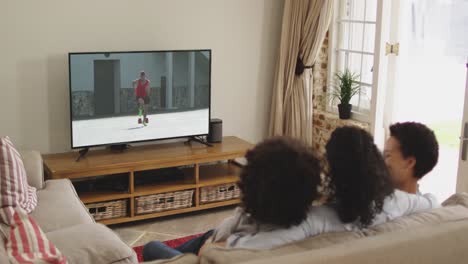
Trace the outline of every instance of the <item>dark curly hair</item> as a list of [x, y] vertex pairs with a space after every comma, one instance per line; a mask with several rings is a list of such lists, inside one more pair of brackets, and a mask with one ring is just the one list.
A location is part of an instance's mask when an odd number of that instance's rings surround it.
[[417, 160], [414, 169], [414, 176], [419, 179], [420, 179], [434, 168], [438, 162], [439, 148], [436, 137], [433, 131], [423, 124], [414, 122], [405, 122], [401, 123], [396, 123], [390, 126], [390, 135], [396, 139], [400, 144], [400, 150], [404, 158], [413, 157]]
[[251, 218], [261, 224], [271, 224], [286, 227], [299, 224], [305, 219], [312, 202], [318, 198], [318, 187], [321, 182], [319, 161], [309, 147], [294, 139], [283, 137], [275, 137], [258, 144], [246, 154], [247, 164], [241, 172], [239, 186], [242, 193], [241, 201], [245, 212], [250, 214]]
[[330, 139], [326, 145], [326, 156], [329, 168], [329, 186], [332, 196], [332, 202], [336, 208], [340, 220], [344, 223], [349, 223], [358, 221], [363, 228], [370, 225], [376, 215], [381, 212], [385, 198], [394, 193], [394, 187], [382, 155], [374, 143], [371, 135], [363, 129], [348, 126], [336, 129], [332, 134]]

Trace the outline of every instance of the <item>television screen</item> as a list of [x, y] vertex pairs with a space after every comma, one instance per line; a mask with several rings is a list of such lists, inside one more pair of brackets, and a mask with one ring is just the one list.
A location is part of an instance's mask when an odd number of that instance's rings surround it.
[[190, 51], [119, 52], [97, 53], [69, 53], [69, 63], [72, 148], [77, 148], [172, 138], [204, 135], [208, 134], [210, 114], [210, 94], [211, 50], [194, 50]]

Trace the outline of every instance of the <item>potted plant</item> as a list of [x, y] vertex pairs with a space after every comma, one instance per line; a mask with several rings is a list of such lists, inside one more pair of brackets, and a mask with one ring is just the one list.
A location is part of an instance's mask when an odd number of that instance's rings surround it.
[[338, 104], [339, 116], [340, 119], [349, 119], [351, 114], [352, 104], [351, 106], [350, 101], [353, 96], [360, 92], [361, 88], [358, 81], [360, 76], [354, 73], [352, 73], [347, 67], [343, 72], [339, 72], [335, 74], [336, 83], [333, 85], [333, 89], [331, 94], [330, 94], [332, 101], [339, 100], [340, 103]]

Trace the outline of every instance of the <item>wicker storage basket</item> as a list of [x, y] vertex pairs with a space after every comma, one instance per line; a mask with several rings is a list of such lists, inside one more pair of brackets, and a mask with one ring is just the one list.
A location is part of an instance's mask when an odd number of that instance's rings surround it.
[[89, 213], [93, 216], [95, 220], [99, 220], [123, 217], [127, 216], [127, 200], [116, 200], [105, 202], [95, 203], [85, 204], [88, 209]]
[[184, 191], [172, 192], [153, 195], [143, 196], [135, 198], [136, 214], [142, 214], [158, 212], [177, 209], [191, 207], [193, 203], [193, 196], [194, 190], [186, 190]]
[[201, 204], [204, 204], [219, 201], [234, 199], [240, 197], [240, 190], [236, 183], [229, 183], [227, 184], [220, 185], [214, 186], [209, 186], [201, 188], [200, 201]]

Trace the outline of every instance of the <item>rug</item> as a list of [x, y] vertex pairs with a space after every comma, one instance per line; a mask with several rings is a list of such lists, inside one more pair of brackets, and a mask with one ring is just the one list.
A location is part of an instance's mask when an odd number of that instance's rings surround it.
[[[203, 233], [199, 234], [197, 234], [179, 238], [171, 240], [163, 241], [163, 243], [172, 248], [175, 248], [192, 239], [202, 235]], [[142, 254], [143, 250], [143, 246], [138, 246], [133, 248], [133, 250], [136, 252], [138, 259], [139, 262], [143, 262], [143, 258]]]

